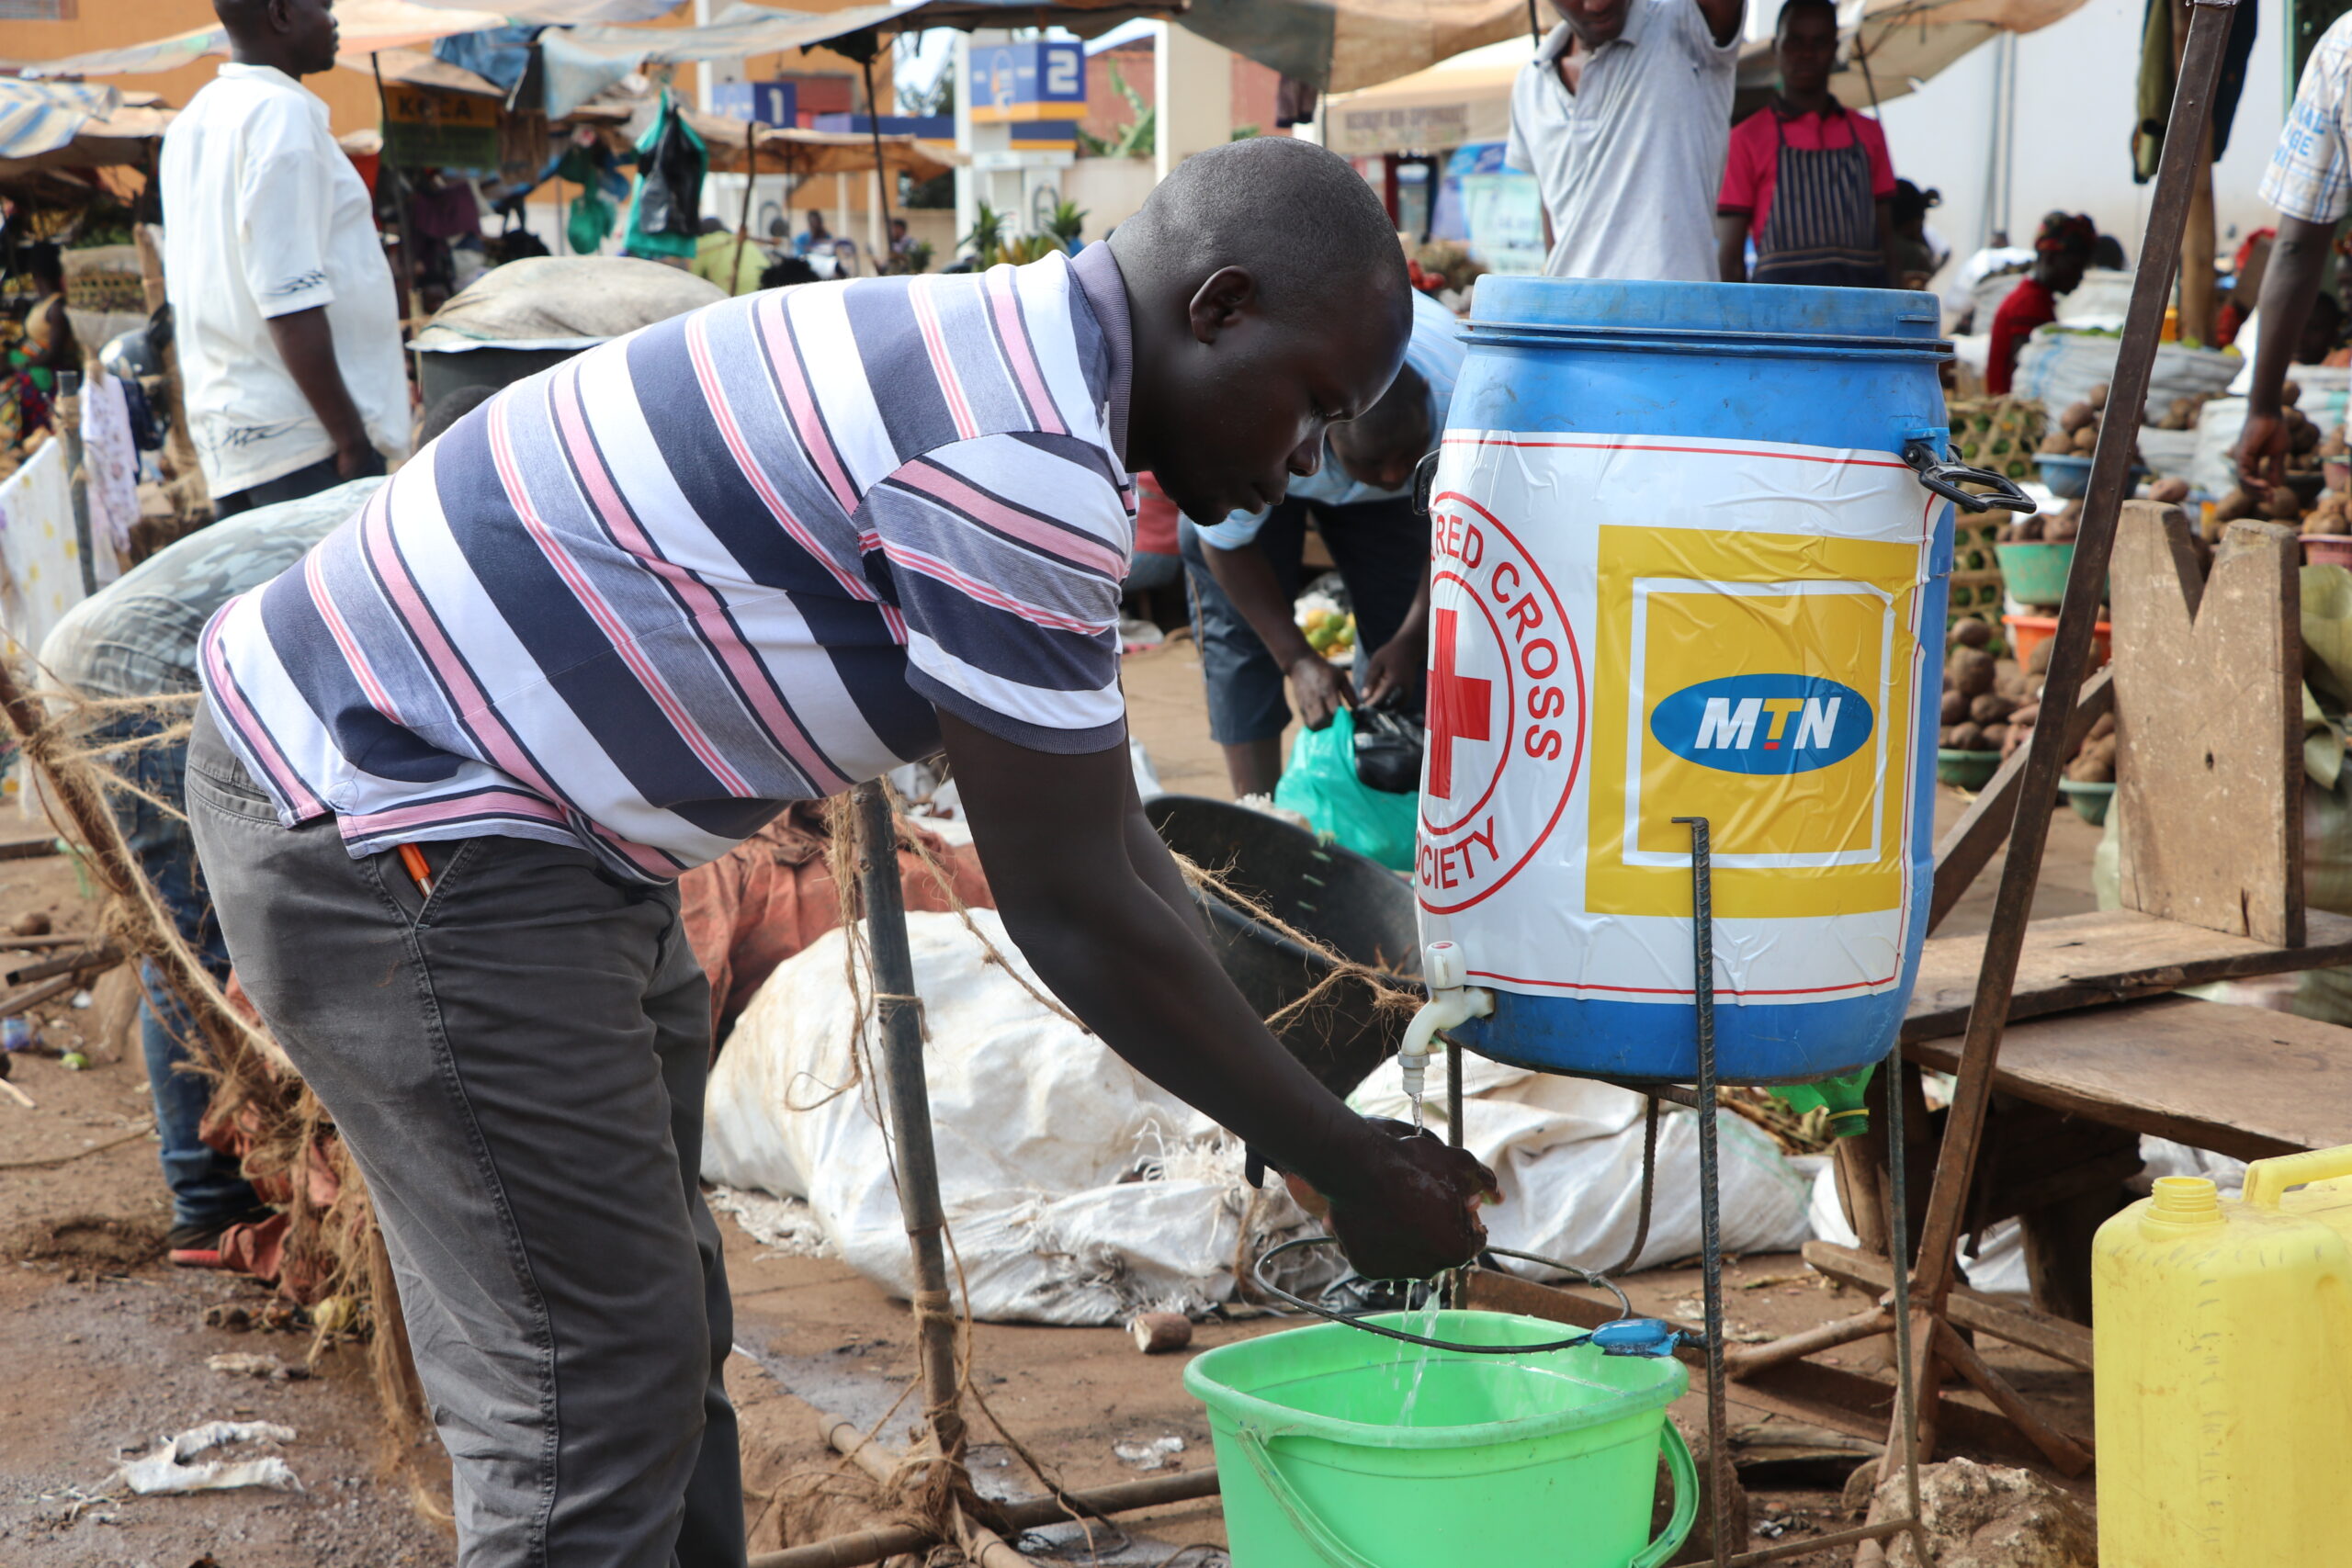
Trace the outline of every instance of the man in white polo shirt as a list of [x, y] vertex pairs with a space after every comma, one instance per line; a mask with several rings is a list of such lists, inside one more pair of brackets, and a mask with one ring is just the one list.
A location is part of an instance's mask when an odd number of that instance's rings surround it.
[[164, 215], [164, 264], [192, 439], [219, 515], [302, 498], [357, 478], [384, 473], [387, 458], [406, 455], [411, 417], [395, 289], [376, 229], [368, 190], [331, 134], [327, 107], [298, 81], [334, 67], [338, 31], [327, 0], [215, 0], [215, 11], [231, 39], [232, 58], [189, 102], [165, 135], [159, 168]]
[[1549, 276], [1719, 281], [1713, 214], [1725, 161], [1744, 0], [1553, 0], [1563, 23], [1551, 31], [1514, 85], [1507, 165], [1536, 175], [1544, 205]]

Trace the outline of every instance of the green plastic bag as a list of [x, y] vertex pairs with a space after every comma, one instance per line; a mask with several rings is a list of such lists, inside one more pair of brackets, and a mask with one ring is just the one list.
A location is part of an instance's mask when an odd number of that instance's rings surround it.
[[1871, 1065], [1849, 1074], [1829, 1077], [1808, 1084], [1767, 1086], [1769, 1093], [1783, 1100], [1800, 1116], [1818, 1108], [1827, 1111], [1827, 1132], [1834, 1137], [1858, 1136], [1869, 1130], [1869, 1114], [1863, 1097], [1876, 1068]]
[[639, 172], [624, 247], [627, 254], [655, 259], [665, 257], [691, 258], [699, 240], [701, 189], [708, 158], [702, 140], [688, 125], [665, 88], [658, 117], [637, 143]]
[[1303, 814], [1317, 832], [1395, 871], [1409, 871], [1413, 866], [1418, 824], [1419, 793], [1394, 794], [1371, 788], [1358, 779], [1354, 761], [1354, 724], [1351, 711], [1342, 706], [1324, 730], [1303, 729], [1297, 738], [1274, 796], [1276, 806]]

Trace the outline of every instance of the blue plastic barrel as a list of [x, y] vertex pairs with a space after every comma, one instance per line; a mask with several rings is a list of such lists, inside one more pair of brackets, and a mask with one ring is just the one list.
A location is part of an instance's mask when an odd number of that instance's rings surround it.
[[1883, 1059], [1894, 1046], [1916, 973], [1930, 886], [1934, 768], [1952, 515], [1904, 459], [1907, 443], [1946, 444], [1936, 301], [1911, 292], [1490, 276], [1480, 279], [1434, 483], [1429, 730], [1416, 883], [1424, 940], [1459, 943], [1472, 982], [1496, 992], [1495, 1014], [1454, 1032], [1481, 1055], [1532, 1068], [1635, 1079], [1688, 1079], [1696, 1070], [1688, 816], [1707, 817], [1713, 840], [1718, 1068], [1725, 1081], [1803, 1082]]

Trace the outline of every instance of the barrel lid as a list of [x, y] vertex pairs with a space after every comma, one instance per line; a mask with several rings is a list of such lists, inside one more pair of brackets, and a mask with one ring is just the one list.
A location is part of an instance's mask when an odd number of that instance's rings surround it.
[[1924, 348], [1939, 348], [1940, 314], [1937, 298], [1922, 291], [1608, 279], [1570, 279], [1488, 274], [1476, 280], [1469, 322], [1474, 341], [1483, 329], [1557, 330], [1568, 337], [1600, 332], [1613, 337], [1657, 333], [1779, 335], [1808, 339], [1910, 340]]

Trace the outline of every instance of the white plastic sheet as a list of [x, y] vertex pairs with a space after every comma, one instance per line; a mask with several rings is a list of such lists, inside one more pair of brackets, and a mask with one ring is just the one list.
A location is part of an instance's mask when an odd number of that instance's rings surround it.
[[[1261, 1244], [1306, 1220], [1278, 1185], [1254, 1195], [1241, 1179], [1242, 1154], [1216, 1128], [1031, 997], [951, 913], [908, 915], [915, 974], [927, 1023], [926, 1066], [943, 1201], [972, 1312], [982, 1319], [1070, 1325], [1121, 1324], [1140, 1311], [1201, 1312], [1231, 1295], [1245, 1219]], [[703, 1176], [724, 1185], [806, 1199], [842, 1258], [899, 1296], [912, 1291], [908, 1246], [880, 1119], [881, 1086], [852, 1066], [852, 1021], [838, 931], [777, 968], [732, 1032], [707, 1093]], [[972, 910], [972, 920], [1011, 964], [1036, 985], [993, 911]], [[867, 984], [869, 1048], [878, 1070], [879, 1045]]]
[[[1464, 1146], [1496, 1171], [1505, 1201], [1484, 1213], [1491, 1244], [1591, 1269], [1612, 1270], [1623, 1260], [1637, 1231], [1643, 1159], [1644, 1099], [1634, 1091], [1583, 1079], [1540, 1074], [1469, 1055], [1464, 1058]], [[1811, 1237], [1809, 1180], [1758, 1128], [1732, 1112], [1718, 1112], [1722, 1242], [1725, 1252], [1789, 1251]], [[1696, 1255], [1701, 1248], [1697, 1116], [1688, 1110], [1668, 1105], [1660, 1120], [1651, 1228], [1635, 1267], [1656, 1267]], [[1364, 1114], [1406, 1119], [1410, 1111], [1394, 1058], [1375, 1070], [1350, 1100]], [[1428, 1124], [1442, 1133], [1446, 1110], [1442, 1094], [1430, 1095]], [[1550, 1279], [1549, 1272], [1513, 1263], [1513, 1268]]]

